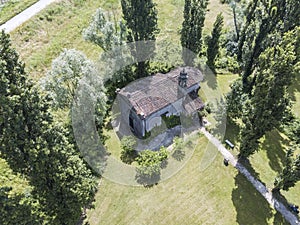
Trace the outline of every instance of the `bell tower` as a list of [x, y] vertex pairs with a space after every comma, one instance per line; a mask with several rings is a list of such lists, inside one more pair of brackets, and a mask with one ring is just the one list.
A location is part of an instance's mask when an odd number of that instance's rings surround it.
[[180, 73], [179, 77], [178, 78], [178, 85], [183, 88], [187, 87], [187, 82], [188, 76], [184, 68], [183, 69]]

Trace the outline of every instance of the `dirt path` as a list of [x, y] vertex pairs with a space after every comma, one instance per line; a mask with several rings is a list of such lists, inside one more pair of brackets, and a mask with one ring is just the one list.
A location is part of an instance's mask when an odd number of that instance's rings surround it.
[[273, 197], [273, 193], [267, 189], [267, 187], [259, 181], [253, 177], [247, 169], [241, 164], [235, 158], [222, 144], [221, 142], [206, 130], [204, 129], [206, 128], [201, 128], [201, 132], [205, 135], [212, 144], [216, 146], [218, 150], [224, 157], [225, 158], [229, 160], [230, 164], [231, 164], [243, 174], [250, 182], [261, 194], [268, 202], [270, 205], [283, 215], [283, 216], [290, 224], [295, 225], [299, 225], [300, 223], [297, 217], [292, 213], [280, 202]]
[[2, 25], [0, 26], [0, 30], [4, 29], [6, 33], [7, 32], [8, 33], [12, 31], [35, 15], [50, 4], [60, 0], [40, 0], [14, 17]]

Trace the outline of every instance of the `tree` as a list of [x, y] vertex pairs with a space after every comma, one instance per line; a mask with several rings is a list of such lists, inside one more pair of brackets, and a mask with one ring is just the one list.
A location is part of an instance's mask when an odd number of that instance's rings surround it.
[[121, 146], [122, 150], [121, 155], [121, 160], [126, 163], [129, 164], [131, 164], [137, 156], [137, 153], [135, 149], [136, 143], [137, 145], [135, 138], [131, 136], [124, 136], [121, 140]]
[[83, 35], [84, 39], [93, 43], [97, 45], [102, 48], [105, 52], [110, 51], [112, 50], [114, 46], [118, 46], [124, 44], [124, 42], [126, 38], [126, 29], [125, 25], [122, 21], [116, 22], [112, 22], [110, 18], [110, 14], [107, 13], [108, 16], [105, 16], [105, 12], [103, 9], [99, 8], [94, 15], [92, 20], [89, 25], [85, 30], [84, 28]]
[[300, 118], [293, 118], [292, 120], [287, 123], [284, 127], [285, 132], [291, 141], [295, 142], [295, 144], [300, 145]]
[[136, 178], [139, 183], [141, 183], [145, 185], [151, 185], [158, 182], [160, 178], [160, 170], [162, 166], [164, 166], [166, 160], [168, 156], [168, 151], [164, 148], [163, 148], [159, 151], [143, 150], [143, 151], [139, 153], [139, 155], [136, 160], [138, 164], [137, 171], [137, 176]]
[[228, 3], [230, 6], [232, 10], [233, 14], [234, 26], [235, 30], [236, 40], [239, 40], [240, 34], [241, 21], [243, 17], [242, 7], [241, 6], [242, 2], [237, 2], [237, 0], [230, 0]]
[[[138, 61], [137, 68], [137, 73], [139, 78], [147, 75], [147, 69], [149, 65], [149, 60], [145, 60], [154, 54], [155, 48], [154, 42], [148, 42], [149, 41], [155, 41], [157, 35], [159, 31], [157, 23], [157, 15], [156, 4], [151, 0], [121, 0], [121, 4], [122, 8], [123, 16], [128, 30], [127, 39], [128, 42], [134, 42], [134, 48], [130, 50], [134, 58]], [[144, 47], [148, 41], [147, 45], [148, 49]]]
[[35, 210], [34, 201], [30, 196], [26, 196], [23, 194], [11, 194], [12, 187], [0, 187], [0, 222], [2, 225], [21, 224], [41, 224], [46, 221], [48, 220], [37, 213], [39, 212]]
[[[184, 20], [182, 24], [181, 35], [181, 44], [183, 49], [182, 54], [183, 60], [186, 65], [192, 65], [194, 60], [195, 56], [199, 54], [201, 50], [202, 46], [202, 29], [204, 25], [205, 16], [208, 3], [208, 0], [185, 0], [185, 4], [183, 13], [184, 15]], [[195, 54], [191, 54], [190, 52], [191, 51]]]
[[283, 169], [277, 177], [275, 178], [273, 191], [278, 191], [281, 189], [287, 191], [292, 187], [299, 181], [300, 181], [300, 154], [298, 154], [294, 159], [293, 155], [295, 150], [294, 148], [290, 148], [286, 153], [285, 164]]
[[0, 148], [1, 156], [6, 160], [13, 171], [22, 173], [28, 180], [33, 189], [31, 193], [33, 198], [37, 200], [43, 213], [47, 215], [50, 224], [74, 224], [78, 219], [84, 207], [88, 206], [93, 198], [96, 188], [96, 179], [81, 158], [73, 145], [69, 143], [65, 130], [59, 124], [55, 124], [50, 113], [49, 99], [40, 95], [37, 89], [33, 87], [24, 70], [24, 64], [19, 61], [18, 55], [12, 47], [9, 39], [9, 35], [2, 32], [0, 39], [0, 117]]
[[36, 91], [32, 88], [32, 84], [27, 78], [24, 68], [24, 64], [19, 61], [17, 52], [11, 47], [9, 36], [2, 31], [0, 37], [0, 134], [1, 132], [0, 143], [1, 156], [6, 159], [14, 171], [25, 173], [31, 167], [32, 161], [30, 161], [34, 147], [34, 143], [39, 143], [39, 137], [43, 135], [40, 126], [44, 118], [46, 123], [51, 122], [51, 118], [48, 115], [46, 106], [40, 104], [40, 99]]
[[75, 150], [74, 146], [67, 141], [65, 131], [59, 127], [50, 127], [49, 132], [45, 132], [45, 143], [49, 143], [45, 150], [39, 152], [35, 165], [33, 169], [34, 174], [30, 174], [30, 182], [33, 187], [34, 185], [33, 194], [35, 197], [39, 199], [40, 204], [45, 212], [53, 218], [51, 224], [75, 224], [80, 217], [84, 208], [89, 207], [96, 191], [96, 182], [95, 178], [91, 172]]
[[242, 140], [240, 148], [240, 156], [247, 157], [254, 152], [257, 148], [259, 140], [265, 133], [279, 126], [290, 107], [290, 102], [287, 90], [299, 68], [300, 63], [295, 61], [296, 59], [295, 46], [295, 34], [299, 32], [299, 28], [286, 33], [280, 45], [276, 45], [267, 49], [260, 55], [257, 70], [255, 74], [257, 83], [253, 90], [253, 93], [246, 107], [247, 110], [244, 113], [242, 118], [245, 125], [242, 130], [241, 133]]
[[231, 119], [237, 119], [242, 117], [244, 111], [245, 105], [249, 97], [248, 96], [248, 95], [243, 92], [243, 87], [242, 80], [240, 79], [236, 79], [230, 86], [231, 90], [226, 96], [226, 108], [227, 116]]
[[100, 61], [104, 63], [96, 65], [104, 72], [105, 76], [100, 78], [104, 80], [104, 85], [106, 89], [107, 97], [108, 95], [110, 99], [114, 99], [116, 92], [116, 88], [122, 88], [135, 79], [135, 77], [131, 66], [133, 62], [132, 57], [128, 52], [128, 46], [126, 46], [127, 31], [125, 23], [122, 21], [116, 21], [114, 16], [114, 21], [112, 21], [111, 15], [109, 12], [105, 12], [102, 8], [98, 8], [92, 20], [87, 28], [83, 32], [83, 36], [85, 40], [89, 41], [98, 46], [102, 48], [103, 51], [100, 56]]
[[219, 40], [222, 33], [223, 23], [224, 18], [223, 17], [221, 13], [219, 14], [218, 14], [215, 23], [214, 21], [213, 29], [212, 33], [208, 40], [207, 55], [207, 65], [213, 70], [215, 70], [215, 60], [217, 56], [219, 53]]
[[103, 84], [102, 79], [99, 75], [96, 65], [88, 59], [83, 53], [78, 51], [74, 49], [65, 50], [53, 61], [51, 70], [43, 80], [42, 86], [49, 93], [53, 100], [52, 102], [54, 108], [67, 109], [71, 108], [73, 101], [75, 97], [80, 98], [82, 93], [78, 91], [78, 86], [81, 85], [85, 87], [84, 91], [91, 97], [96, 104], [96, 108], [97, 124], [100, 125], [106, 112], [106, 103], [107, 99], [105, 93], [105, 89]]
[[238, 45], [238, 59], [242, 66], [243, 72], [242, 76], [243, 80], [243, 86], [249, 94], [256, 81], [250, 77], [259, 62], [259, 57], [267, 48], [280, 43], [280, 41], [277, 37], [283, 36], [283, 33], [293, 30], [295, 27], [300, 25], [300, 2], [296, 0], [283, 1], [279, 0], [269, 0], [265, 1], [261, 0], [254, 0], [249, 2], [249, 4], [245, 13], [246, 20], [240, 33], [240, 37]]

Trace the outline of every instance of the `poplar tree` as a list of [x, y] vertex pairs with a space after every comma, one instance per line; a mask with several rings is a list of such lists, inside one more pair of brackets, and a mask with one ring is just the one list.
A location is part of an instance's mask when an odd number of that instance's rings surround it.
[[240, 149], [240, 155], [246, 157], [254, 153], [258, 147], [259, 139], [267, 132], [279, 126], [290, 106], [290, 101], [287, 90], [290, 85], [296, 73], [299, 72], [299, 67], [300, 63], [296, 61], [295, 45], [296, 41], [294, 37], [300, 32], [299, 28], [287, 33], [286, 33], [280, 45], [276, 45], [265, 50], [263, 54], [259, 57], [259, 63], [255, 74], [257, 82], [247, 106], [245, 107], [246, 111], [244, 112], [242, 117], [244, 124], [241, 133], [242, 139]]
[[[196, 55], [200, 53], [202, 46], [202, 31], [204, 24], [205, 18], [208, 2], [208, 0], [185, 0], [184, 10], [183, 12], [184, 20], [182, 24], [181, 35], [181, 44], [183, 49], [182, 52], [182, 56], [183, 60], [186, 65], [192, 65]], [[190, 52], [191, 51], [195, 54], [191, 54]]]
[[223, 25], [224, 23], [224, 19], [221, 13], [219, 14], [218, 14], [213, 26], [213, 30], [210, 37], [209, 36], [207, 51], [207, 65], [213, 70], [215, 70], [215, 60], [217, 56], [219, 53], [219, 45], [220, 39], [222, 32]]
[[[147, 41], [155, 41], [157, 35], [159, 31], [157, 23], [157, 13], [156, 4], [151, 0], [121, 0], [122, 11], [126, 26], [127, 30], [127, 42], [134, 42], [134, 49], [131, 49], [131, 52], [134, 58], [138, 61], [137, 66], [137, 71], [138, 77], [143, 77], [147, 75], [147, 70], [149, 66], [149, 60], [145, 60], [153, 55], [155, 50], [155, 46], [154, 42], [149, 42]], [[146, 49], [144, 44], [148, 42], [147, 47]]]
[[294, 158], [294, 153], [295, 149], [294, 148], [290, 148], [287, 152], [284, 167], [277, 177], [275, 178], [273, 191], [278, 191], [281, 189], [287, 191], [292, 187], [294, 187], [297, 182], [300, 181], [300, 154], [299, 154], [295, 157]]
[[246, 19], [241, 31], [238, 46], [238, 53], [237, 57], [242, 67], [242, 76], [244, 88], [246, 92], [250, 93], [256, 82], [255, 78], [253, 79], [251, 75], [259, 63], [259, 56], [268, 48], [275, 44], [279, 44], [280, 40], [276, 40], [276, 35], [280, 34], [281, 37], [286, 32], [293, 30], [295, 27], [300, 25], [300, 2], [296, 0], [280, 1], [282, 0], [254, 0], [249, 2], [249, 4], [245, 13]]

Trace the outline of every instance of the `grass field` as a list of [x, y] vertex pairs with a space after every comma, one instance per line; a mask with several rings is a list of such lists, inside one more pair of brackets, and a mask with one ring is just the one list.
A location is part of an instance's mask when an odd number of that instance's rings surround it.
[[[91, 224], [222, 224], [284, 224], [280, 215], [270, 208], [267, 203], [243, 176], [239, 175], [232, 167], [225, 168], [222, 163], [222, 158], [219, 154], [215, 160], [205, 171], [200, 171], [200, 162], [203, 152], [203, 147], [208, 141], [202, 137], [192, 158], [184, 168], [177, 175], [162, 183], [152, 188], [134, 187], [119, 185], [103, 179], [96, 197], [95, 209], [88, 212], [88, 219]], [[36, 81], [45, 75], [46, 71], [50, 68], [52, 60], [57, 57], [63, 48], [75, 48], [82, 51], [91, 59], [97, 59], [101, 49], [83, 40], [81, 35], [82, 31], [88, 24], [93, 13], [101, 6], [107, 9], [114, 9], [118, 15], [120, 9], [117, 0], [103, 1], [94, 0], [84, 1], [77, 0], [73, 1], [64, 0], [60, 3], [53, 4], [12, 33], [12, 40], [26, 65], [26, 69]], [[272, 184], [275, 176], [282, 166], [283, 152], [280, 145], [284, 143], [284, 137], [274, 132], [267, 135], [261, 150], [250, 159], [252, 166], [259, 175], [260, 179], [268, 185]], [[182, 14], [183, 0], [157, 0], [159, 15], [159, 27], [162, 31], [158, 36], [158, 40], [167, 39], [179, 44], [179, 32], [182, 21]], [[210, 0], [209, 10], [205, 25], [204, 33], [209, 33], [217, 13], [222, 11], [227, 25], [231, 22], [231, 15], [229, 9], [224, 5], [220, 5], [219, 0]], [[217, 84], [222, 93], [229, 92], [229, 84], [238, 76], [234, 75], [217, 75]], [[300, 204], [300, 183], [296, 187], [284, 194], [289, 201]], [[300, 91], [297, 82], [292, 91], [295, 103], [294, 109], [295, 113], [300, 113]], [[237, 139], [237, 126], [228, 122], [226, 136], [231, 140]], [[112, 149], [112, 153], [118, 156], [118, 147], [115, 149], [113, 136], [107, 146]]]
[[[75, 48], [85, 53], [91, 60], [97, 60], [101, 50], [100, 48], [83, 40], [82, 35], [83, 28], [86, 28], [97, 8], [101, 7], [109, 11], [114, 13], [117, 17], [120, 16], [120, 5], [117, 0], [103, 1], [92, 0], [88, 1], [82, 1], [78, 0], [72, 1], [64, 0], [61, 2], [52, 4], [40, 13], [11, 33], [13, 43], [20, 54], [22, 59], [26, 64], [26, 69], [34, 80], [37, 80], [45, 75], [46, 71], [50, 69], [52, 60], [55, 59], [64, 48]], [[160, 30], [158, 37], [158, 41], [167, 40], [172, 41], [172, 43], [179, 44], [179, 33], [182, 21], [182, 13], [184, 2], [183, 0], [162, 0], [156, 2], [158, 6], [158, 12], [159, 19], [158, 23]], [[221, 5], [218, 0], [211, 0], [208, 6], [209, 10], [207, 18], [205, 22], [205, 27], [204, 32], [208, 33], [212, 29], [212, 25], [215, 19], [214, 13], [219, 9], [222, 11], [227, 21], [231, 21], [231, 17], [229, 9], [226, 5]]]
[[39, 0], [8, 0], [7, 2], [1, 5], [0, 3], [0, 25], [4, 24], [7, 21], [24, 10], [32, 5], [38, 1]]
[[213, 162], [206, 170], [202, 171], [200, 163], [207, 141], [204, 137], [201, 137], [194, 153], [191, 159], [181, 171], [168, 180], [150, 188], [125, 186], [110, 182], [109, 180], [103, 179], [96, 196], [95, 209], [88, 211], [88, 220], [91, 225], [110, 224], [190, 224], [272, 224], [282, 224], [282, 217], [270, 208], [268, 204], [243, 176], [238, 174], [236, 170], [232, 166], [226, 167], [223, 164], [223, 158], [219, 153]]
[[83, 40], [82, 35], [83, 28], [86, 28], [97, 8], [104, 5], [101, 1], [94, 0], [88, 1], [80, 1], [63, 1], [59, 3], [54, 3], [17, 29], [11, 34], [13, 43], [19, 52], [23, 61], [26, 63], [26, 69], [34, 80], [37, 80], [45, 75], [46, 71], [50, 69], [52, 60], [56, 58], [64, 48], [72, 49], [73, 48], [82, 51], [91, 59], [96, 60], [98, 57], [101, 49], [94, 45]]

